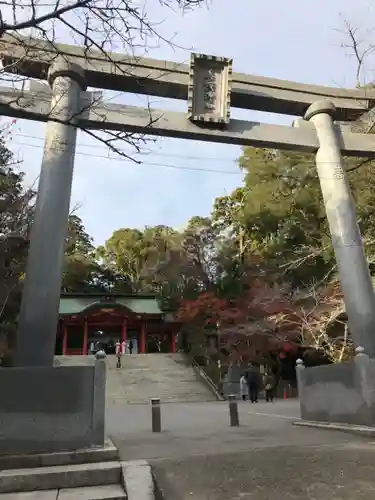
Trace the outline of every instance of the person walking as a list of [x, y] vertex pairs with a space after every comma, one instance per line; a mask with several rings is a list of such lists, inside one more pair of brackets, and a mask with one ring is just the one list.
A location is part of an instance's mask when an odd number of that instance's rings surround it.
[[251, 403], [257, 403], [258, 401], [259, 389], [260, 384], [259, 381], [259, 373], [255, 366], [253, 365], [252, 364], [246, 374], [246, 379], [248, 387], [249, 397]]
[[91, 341], [89, 345], [89, 351], [88, 353], [92, 355], [93, 354], [95, 354], [95, 345], [93, 341]]
[[248, 387], [245, 374], [243, 374], [240, 379], [240, 392], [242, 400], [245, 401], [247, 400], [249, 390]]
[[265, 392], [266, 402], [273, 402], [275, 389], [275, 378], [272, 372], [267, 372], [265, 375], [264, 380], [264, 384]]
[[115, 347], [116, 363], [116, 368], [121, 368], [121, 359], [122, 353], [121, 344], [119, 340], [116, 343]]
[[131, 338], [128, 345], [129, 353], [131, 356], [133, 349], [133, 341]]

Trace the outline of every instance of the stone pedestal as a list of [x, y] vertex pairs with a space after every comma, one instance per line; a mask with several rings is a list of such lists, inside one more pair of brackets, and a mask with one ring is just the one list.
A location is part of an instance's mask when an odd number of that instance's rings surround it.
[[105, 389], [106, 381], [105, 362], [86, 357], [86, 363], [75, 366], [31, 367], [0, 368], [0, 452], [10, 454], [45, 453], [67, 451], [105, 445]]
[[302, 420], [319, 422], [338, 423], [375, 427], [375, 359], [371, 359], [358, 348], [358, 353], [353, 361], [344, 363], [305, 368], [299, 359], [297, 366], [297, 375], [301, 413]]

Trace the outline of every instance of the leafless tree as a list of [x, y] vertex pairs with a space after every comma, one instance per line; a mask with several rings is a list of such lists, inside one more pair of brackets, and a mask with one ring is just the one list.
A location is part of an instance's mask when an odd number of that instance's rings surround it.
[[[346, 19], [343, 19], [343, 24], [341, 28], [337, 30], [342, 38], [341, 47], [345, 52], [354, 62], [354, 69], [356, 88], [363, 90], [363, 98], [367, 100], [369, 91], [374, 89], [374, 84], [373, 79], [368, 80], [369, 76], [373, 71], [370, 70], [372, 58], [375, 51], [375, 45], [371, 40], [372, 33], [370, 30], [362, 29]], [[373, 133], [375, 124], [375, 108], [373, 107], [353, 122], [350, 122], [350, 130], [354, 133]], [[347, 169], [348, 173], [373, 162], [375, 158], [375, 154], [363, 159], [359, 159]]]
[[343, 28], [339, 32], [344, 36], [344, 40], [341, 44], [341, 46], [349, 56], [353, 58], [355, 62], [355, 75], [357, 88], [362, 88], [366, 86], [366, 77], [365, 66], [375, 49], [375, 45], [366, 40], [360, 29], [347, 20], [343, 20]]
[[343, 299], [338, 279], [335, 277], [324, 285], [312, 286], [308, 291], [304, 290], [294, 296], [287, 306], [268, 316], [267, 320], [272, 323], [279, 339], [294, 342], [304, 349], [314, 351], [322, 354], [333, 363], [340, 363], [351, 358], [354, 351], [352, 338], [349, 332]]
[[[0, 0], [0, 39], [13, 40], [16, 44], [24, 46], [25, 50], [35, 50], [27, 40], [30, 36], [56, 52], [53, 56], [65, 57], [60, 44], [65, 43], [73, 44], [81, 48], [88, 59], [92, 56], [93, 51], [103, 59], [110, 61], [115, 72], [129, 71], [129, 64], [125, 70], [121, 63], [121, 57], [128, 60], [131, 55], [136, 65], [136, 57], [147, 53], [150, 47], [165, 43], [174, 45], [174, 34], [167, 38], [161, 34], [160, 22], [154, 22], [147, 10], [147, 2], [132, 0]], [[103, 143], [118, 154], [129, 157], [124, 148], [130, 146], [138, 152], [145, 142], [145, 135], [126, 132], [97, 132], [84, 128], [85, 132]], [[172, 9], [188, 10], [203, 4], [207, 0], [158, 0], [162, 12]], [[5, 64], [2, 73], [2, 79], [7, 82], [12, 81], [18, 89], [26, 82], [19, 76], [14, 76], [23, 60], [19, 60], [9, 65]], [[93, 106], [101, 97], [96, 95], [87, 106]], [[150, 112], [150, 124], [155, 120]], [[112, 51], [117, 53], [117, 57], [112, 57]]]

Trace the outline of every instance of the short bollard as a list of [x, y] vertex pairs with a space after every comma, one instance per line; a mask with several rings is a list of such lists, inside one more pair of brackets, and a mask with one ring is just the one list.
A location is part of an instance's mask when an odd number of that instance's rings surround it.
[[234, 395], [228, 395], [229, 404], [230, 424], [232, 426], [239, 426], [239, 421], [238, 404], [236, 400], [236, 396]]
[[161, 415], [160, 398], [152, 398], [151, 402], [152, 422], [152, 432], [161, 432]]

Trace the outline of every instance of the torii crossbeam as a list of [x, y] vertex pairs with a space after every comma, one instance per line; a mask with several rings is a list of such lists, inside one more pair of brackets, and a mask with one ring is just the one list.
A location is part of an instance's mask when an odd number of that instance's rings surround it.
[[[91, 93], [84, 93], [81, 103], [83, 111], [77, 117], [77, 126], [86, 129], [136, 132], [154, 136], [162, 136], [175, 138], [249, 146], [265, 148], [290, 149], [313, 153], [319, 149], [319, 143], [315, 128], [306, 122], [299, 128], [295, 127], [232, 119], [225, 128], [203, 128], [189, 121], [185, 113], [113, 104], [92, 100]], [[43, 92], [39, 92], [25, 90], [20, 91], [4, 87], [0, 89], [0, 110], [3, 115], [43, 122], [50, 120], [52, 94], [46, 85]], [[374, 137], [366, 134], [352, 134], [347, 126], [341, 126], [337, 124], [336, 127], [339, 133], [341, 150], [348, 156], [369, 157], [374, 151]]]

